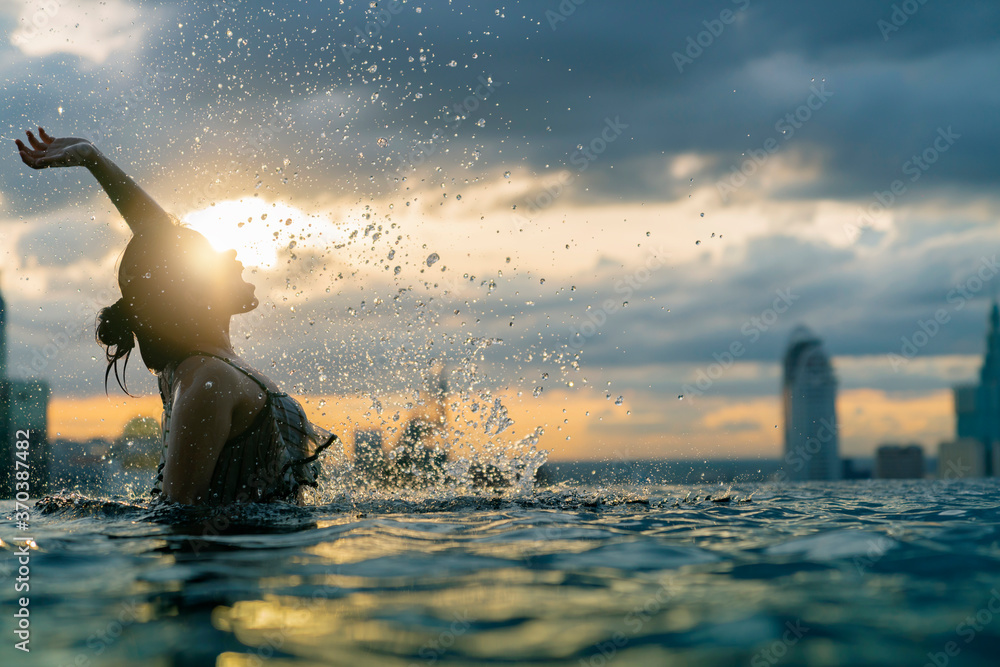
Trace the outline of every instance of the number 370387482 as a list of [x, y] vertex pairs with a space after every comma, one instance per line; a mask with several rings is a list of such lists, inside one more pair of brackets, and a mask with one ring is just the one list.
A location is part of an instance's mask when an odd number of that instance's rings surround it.
[[15, 510], [19, 516], [15, 516], [15, 520], [26, 520], [28, 507], [22, 503], [27, 502], [29, 498], [30, 486], [28, 457], [30, 444], [30, 432], [26, 430], [18, 430], [15, 434], [15, 494], [16, 506]]

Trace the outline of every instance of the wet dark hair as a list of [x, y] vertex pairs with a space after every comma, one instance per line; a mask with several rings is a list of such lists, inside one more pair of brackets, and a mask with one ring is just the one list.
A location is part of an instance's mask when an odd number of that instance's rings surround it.
[[[98, 343], [105, 347], [105, 353], [108, 364], [105, 375], [105, 385], [106, 393], [109, 376], [113, 368], [119, 386], [128, 394], [124, 374], [130, 355], [137, 342], [133, 321], [123, 296], [112, 305], [102, 308], [97, 315], [96, 330], [95, 337]], [[121, 375], [120, 376], [117, 364], [119, 359], [124, 359]]]
[[[95, 338], [104, 348], [108, 364], [105, 373], [105, 390], [112, 370], [120, 387], [128, 394], [124, 374], [132, 351], [138, 345], [143, 362], [150, 371], [158, 374], [172, 361], [178, 361], [191, 352], [182, 343], [184, 336], [197, 327], [198, 312], [189, 295], [190, 288], [197, 285], [197, 256], [199, 246], [210, 247], [204, 236], [189, 228], [175, 224], [161, 231], [133, 236], [120, 257], [117, 280], [124, 296], [113, 304], [102, 309], [97, 316]], [[121, 359], [122, 369], [117, 368]]]

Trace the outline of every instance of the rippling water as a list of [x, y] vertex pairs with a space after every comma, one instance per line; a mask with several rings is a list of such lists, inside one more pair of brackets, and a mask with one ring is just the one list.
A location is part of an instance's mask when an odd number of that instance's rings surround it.
[[122, 502], [73, 496], [34, 507], [30, 532], [37, 544], [30, 557], [31, 654], [16, 652], [10, 611], [16, 605], [14, 539], [11, 501], [2, 501], [2, 665], [568, 665], [1000, 665], [1000, 489], [996, 480], [943, 482], [880, 482], [762, 486], [691, 486], [557, 487], [509, 497], [344, 500], [319, 507], [247, 507], [234, 516], [181, 515]]

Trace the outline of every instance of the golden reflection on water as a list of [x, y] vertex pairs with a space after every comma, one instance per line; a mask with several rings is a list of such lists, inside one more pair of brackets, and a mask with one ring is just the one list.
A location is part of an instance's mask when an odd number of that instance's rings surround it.
[[[372, 664], [376, 656], [365, 649], [378, 647], [377, 664], [395, 665], [395, 654], [404, 665], [452, 651], [473, 661], [503, 655], [512, 661], [545, 655], [555, 658], [571, 656], [591, 645], [595, 638], [621, 631], [628, 618], [641, 619], [643, 635], [648, 631], [689, 626], [694, 620], [680, 608], [668, 616], [661, 615], [664, 597], [655, 598], [656, 591], [673, 590], [674, 583], [655, 575], [643, 581], [604, 582], [612, 586], [564, 586], [566, 573], [556, 571], [534, 571], [514, 567], [492, 571], [490, 584], [471, 580], [483, 573], [453, 576], [450, 587], [436, 592], [418, 589], [381, 589], [375, 594], [346, 587], [375, 586], [376, 582], [362, 577], [311, 577], [317, 595], [308, 597], [270, 595], [213, 609], [211, 622], [218, 630], [231, 633], [250, 649], [250, 655], [277, 649], [307, 659], [332, 660], [337, 664]], [[241, 667], [248, 664], [246, 654], [223, 654], [217, 664]], [[644, 598], [658, 599], [656, 612], [643, 618], [635, 602]], [[475, 624], [492, 626], [489, 632], [468, 632]]]

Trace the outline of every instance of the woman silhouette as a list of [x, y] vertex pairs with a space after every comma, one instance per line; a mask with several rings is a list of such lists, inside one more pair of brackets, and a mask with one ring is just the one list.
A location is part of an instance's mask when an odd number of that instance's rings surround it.
[[[234, 250], [218, 253], [201, 234], [180, 225], [116, 165], [87, 140], [75, 138], [52, 138], [40, 126], [38, 137], [27, 131], [28, 145], [15, 141], [22, 161], [34, 169], [84, 166], [93, 174], [134, 232], [121, 258], [118, 275], [122, 298], [98, 314], [96, 337], [106, 352], [105, 388], [112, 368], [120, 387], [127, 392], [123, 378], [129, 355], [137, 343], [143, 362], [157, 377], [164, 408], [162, 420], [163, 450], [152, 495], [183, 504], [226, 504], [236, 502], [300, 501], [304, 486], [317, 486], [318, 455], [338, 439], [310, 423], [300, 405], [234, 353], [229, 334], [231, 316], [253, 310], [258, 304], [254, 286], [242, 278], [243, 267]], [[124, 361], [120, 376], [117, 361]]]

